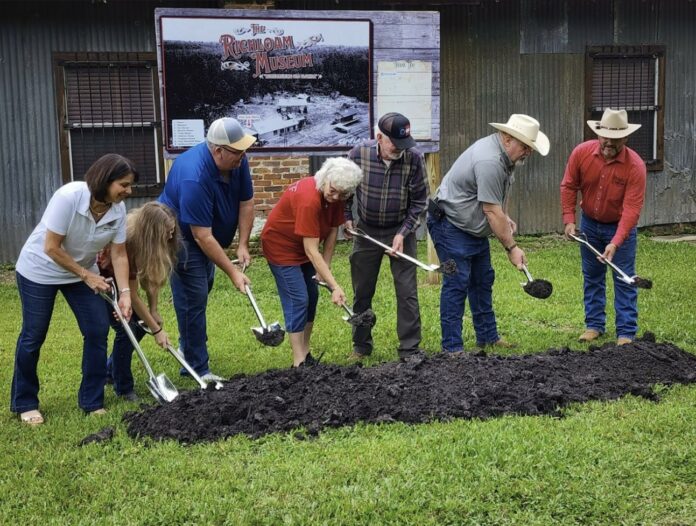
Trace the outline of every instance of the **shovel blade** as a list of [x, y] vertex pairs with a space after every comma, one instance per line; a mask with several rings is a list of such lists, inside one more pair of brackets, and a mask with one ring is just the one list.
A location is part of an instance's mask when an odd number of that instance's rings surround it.
[[251, 329], [254, 335], [259, 342], [266, 346], [276, 347], [282, 343], [284, 339], [285, 332], [280, 325], [279, 322], [274, 322], [265, 329], [261, 327], [255, 327]]
[[177, 389], [164, 373], [162, 373], [156, 377], [148, 380], [146, 384], [150, 392], [157, 401], [161, 403], [167, 403], [171, 402], [177, 398], [179, 394]]

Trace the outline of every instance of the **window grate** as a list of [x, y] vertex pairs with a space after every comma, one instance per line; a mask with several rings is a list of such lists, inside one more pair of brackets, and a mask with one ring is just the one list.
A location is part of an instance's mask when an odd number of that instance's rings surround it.
[[140, 175], [137, 187], [145, 190], [145, 195], [156, 195], [156, 189], [161, 187], [160, 123], [157, 119], [158, 111], [152, 61], [114, 61], [105, 56], [105, 60], [65, 60], [60, 63], [63, 89], [63, 106], [62, 121], [67, 149], [67, 164], [70, 174], [70, 180], [83, 180], [87, 168], [102, 155], [113, 152], [124, 155], [134, 162]]
[[[664, 46], [604, 46], [588, 48], [587, 54], [586, 111], [586, 120], [599, 120], [605, 108], [624, 109], [628, 112], [629, 122], [643, 125], [629, 137], [628, 145], [642, 157], [651, 170], [662, 169], [663, 136], [663, 108], [660, 101], [663, 100], [664, 82], [663, 76], [664, 66]], [[595, 137], [591, 130], [585, 129], [585, 138], [590, 139]]]

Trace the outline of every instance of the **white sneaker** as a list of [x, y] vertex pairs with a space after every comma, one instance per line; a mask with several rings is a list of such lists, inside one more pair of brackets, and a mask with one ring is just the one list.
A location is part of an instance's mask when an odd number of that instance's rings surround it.
[[212, 373], [212, 372], [205, 373], [207, 374], [201, 376], [201, 380], [208, 382], [224, 381], [224, 378], [221, 377]]

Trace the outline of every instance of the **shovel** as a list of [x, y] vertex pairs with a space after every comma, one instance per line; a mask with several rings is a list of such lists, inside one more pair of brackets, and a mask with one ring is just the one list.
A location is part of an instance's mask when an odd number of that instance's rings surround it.
[[391, 247], [375, 239], [367, 234], [359, 228], [345, 228], [345, 231], [352, 235], [358, 236], [371, 242], [383, 248], [389, 252], [394, 254], [398, 257], [410, 262], [420, 268], [429, 272], [440, 272], [444, 274], [453, 274], [457, 272], [456, 263], [452, 260], [445, 261], [442, 265], [426, 264], [408, 255], [398, 251], [393, 251]]
[[549, 297], [553, 290], [552, 284], [548, 281], [541, 279], [534, 280], [525, 264], [522, 267], [522, 271], [525, 275], [528, 281], [522, 284], [524, 291], [531, 296], [541, 299], [545, 299]]
[[[356, 315], [345, 303], [341, 304], [341, 305], [346, 312], [348, 316], [343, 317], [343, 320], [356, 327], [373, 327], [376, 323], [376, 316], [372, 309], [368, 309]], [[315, 275], [313, 279], [318, 285], [325, 288], [331, 292], [333, 292], [333, 290], [327, 283], [322, 281]]]
[[100, 294], [113, 308], [116, 313], [140, 360], [147, 372], [148, 376], [146, 384], [153, 397], [160, 403], [171, 402], [178, 397], [179, 394], [177, 389], [164, 373], [156, 376], [155, 375], [128, 323], [123, 316], [117, 301], [117, 292], [115, 284], [112, 279], [111, 284], [111, 292], [100, 292]]
[[569, 234], [569, 237], [574, 240], [585, 246], [606, 264], [611, 267], [613, 271], [617, 274], [620, 280], [629, 285], [639, 288], [650, 289], [653, 285], [652, 281], [649, 279], [642, 278], [636, 275], [630, 277], [612, 262], [604, 258], [602, 254], [587, 240], [587, 235], [581, 232], [577, 232], [577, 235]]
[[[199, 385], [201, 389], [206, 390], [208, 385], [196, 372], [185, 359], [181, 352], [175, 349], [171, 345], [167, 345], [167, 350], [186, 370]], [[146, 325], [143, 320], [139, 320], [138, 324], [140, 328], [149, 334], [153, 335], [152, 331]], [[222, 389], [223, 385], [220, 381], [215, 381], [214, 383], [216, 391]]]
[[[245, 285], [245, 292], [258, 319], [262, 327], [252, 327], [251, 330], [258, 341], [264, 345], [275, 347], [281, 344], [284, 339], [285, 332], [278, 321], [274, 322], [269, 325], [266, 322], [248, 285]], [[242, 274], [246, 269], [246, 265], [242, 265]], [[233, 260], [232, 263], [238, 263], [238, 260]]]

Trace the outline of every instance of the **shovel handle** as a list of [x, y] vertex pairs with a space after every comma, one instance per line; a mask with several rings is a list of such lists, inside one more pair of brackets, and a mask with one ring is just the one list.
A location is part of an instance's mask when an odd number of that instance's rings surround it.
[[[321, 280], [315, 275], [312, 278], [318, 285], [325, 288], [331, 292], [333, 292], [333, 289], [325, 282]], [[354, 312], [344, 303], [340, 304], [349, 316], [354, 316]]]
[[528, 281], [529, 282], [535, 281], [533, 279], [533, 278], [528, 270], [527, 266], [526, 265], [522, 265], [522, 271], [525, 275]]
[[[178, 350], [174, 349], [171, 345], [167, 344], [166, 349], [187, 371], [192, 377], [198, 383], [202, 389], [207, 389], [207, 384], [196, 372], [185, 359]], [[139, 320], [138, 325], [142, 330], [149, 334], [154, 336], [150, 329], [143, 320]]]
[[390, 246], [368, 235], [362, 230], [358, 228], [344, 228], [349, 234], [357, 236], [367, 240], [383, 248], [387, 251], [396, 255], [396, 256], [412, 263], [424, 270], [431, 272], [437, 271], [440, 267], [436, 265], [428, 265], [415, 258], [412, 257], [402, 252], [393, 250]]
[[100, 292], [100, 294], [113, 308], [134, 348], [140, 360], [147, 372], [149, 379], [156, 382], [156, 377], [153, 371], [128, 323], [125, 319], [118, 304], [117, 297], [116, 286], [112, 279], [110, 280], [111, 292]]
[[[264, 330], [265, 332], [268, 326], [260, 310], [250, 287], [247, 283], [245, 286], [245, 292], [255, 313], [259, 322]], [[241, 265], [241, 272], [244, 274], [247, 268], [247, 264], [245, 263]], [[235, 259], [230, 262], [237, 265], [239, 264], [239, 259]]]
[[634, 280], [630, 277], [617, 266], [612, 262], [604, 258], [603, 254], [596, 249], [586, 238], [584, 234], [577, 235], [569, 234], [569, 237], [582, 244], [585, 246], [618, 274], [625, 283], [630, 284], [634, 284]]

